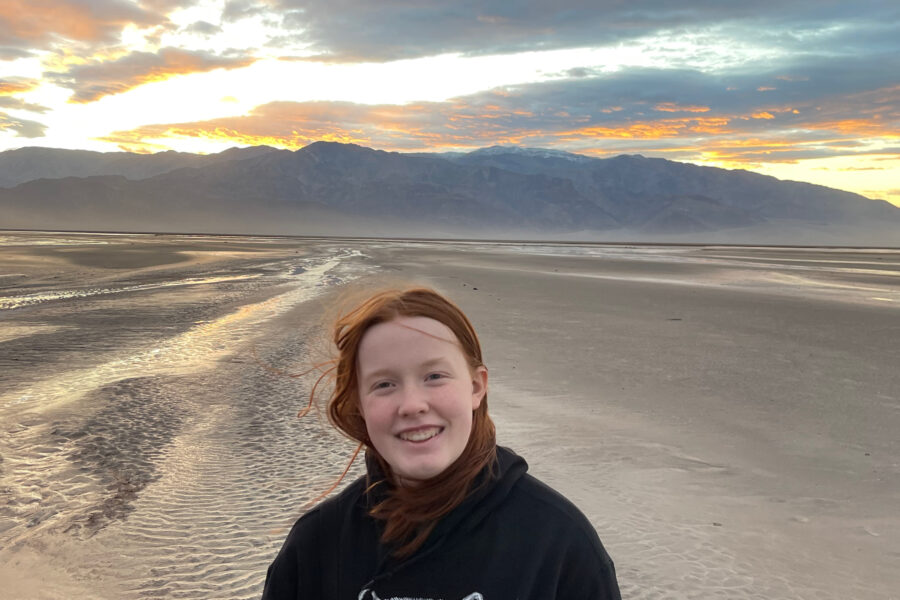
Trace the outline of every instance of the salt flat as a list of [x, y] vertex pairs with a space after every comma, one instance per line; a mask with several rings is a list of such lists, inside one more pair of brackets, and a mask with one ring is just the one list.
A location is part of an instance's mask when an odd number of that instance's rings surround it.
[[69, 234], [8, 234], [0, 259], [0, 485], [9, 499], [0, 509], [0, 575], [19, 598], [257, 597], [267, 565], [299, 510], [338, 475], [353, 447], [328, 431], [313, 415], [297, 421], [310, 381], [285, 376], [322, 360], [322, 325], [350, 288], [398, 281], [431, 284], [461, 304], [481, 335], [491, 379], [489, 401], [501, 441], [528, 459], [532, 472], [572, 498], [593, 521], [617, 566], [624, 598], [898, 598], [900, 548], [900, 374], [900, 252], [891, 250], [473, 243], [169, 236], [77, 236]]

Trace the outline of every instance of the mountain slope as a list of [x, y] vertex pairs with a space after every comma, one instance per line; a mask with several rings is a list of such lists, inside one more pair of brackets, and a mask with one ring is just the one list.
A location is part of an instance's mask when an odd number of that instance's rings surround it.
[[733, 227], [756, 224], [771, 219], [789, 219], [818, 224], [840, 223], [855, 224], [870, 220], [895, 219], [900, 210], [884, 201], [873, 201], [856, 194], [805, 183], [786, 181], [746, 171], [703, 167], [663, 159], [624, 155], [608, 159], [592, 159], [584, 156], [579, 160], [564, 156], [540, 156], [540, 151], [528, 152], [513, 148], [492, 147], [449, 159], [461, 164], [490, 165], [525, 174], [542, 173], [571, 180], [576, 189], [586, 198], [602, 207], [621, 223], [638, 228], [658, 218], [658, 212], [669, 209], [675, 198], [704, 198], [705, 202], [692, 207], [682, 206], [683, 211], [713, 227]]
[[214, 155], [200, 155], [170, 151], [153, 154], [139, 154], [119, 152], [106, 153], [78, 150], [66, 150], [37, 147], [29, 147], [0, 153], [0, 188], [10, 188], [29, 181], [45, 178], [86, 177], [101, 175], [120, 175], [130, 179], [142, 179], [187, 166], [203, 166], [214, 163], [241, 160], [277, 150], [266, 146], [247, 148], [233, 148]]
[[0, 191], [0, 228], [228, 232], [357, 235], [564, 237], [578, 233], [611, 237], [616, 231], [633, 236], [694, 235], [723, 231], [761, 232], [770, 226], [813, 229], [853, 227], [856, 232], [875, 225], [900, 230], [900, 210], [887, 203], [820, 186], [784, 181], [744, 171], [732, 171], [635, 156], [598, 159], [550, 150], [495, 147], [464, 154], [399, 154], [345, 144], [318, 142], [294, 152], [263, 147], [231, 150], [212, 156], [165, 153], [154, 155], [116, 155], [40, 149], [0, 154], [0, 182], [34, 175], [77, 171], [88, 176], [33, 179]]

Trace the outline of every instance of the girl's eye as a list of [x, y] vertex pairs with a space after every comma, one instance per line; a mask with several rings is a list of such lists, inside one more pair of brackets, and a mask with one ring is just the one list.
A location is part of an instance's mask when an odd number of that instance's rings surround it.
[[375, 383], [372, 387], [373, 390], [384, 389], [390, 387], [391, 383], [387, 381], [382, 381], [384, 382], [379, 382]]
[[443, 375], [439, 373], [431, 373], [426, 376], [426, 381], [434, 381], [443, 378]]

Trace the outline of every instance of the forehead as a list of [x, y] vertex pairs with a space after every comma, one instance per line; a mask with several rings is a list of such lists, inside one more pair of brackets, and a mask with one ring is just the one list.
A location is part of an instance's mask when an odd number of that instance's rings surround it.
[[462, 350], [458, 341], [451, 329], [439, 321], [426, 317], [399, 317], [390, 321], [379, 323], [368, 329], [360, 342], [359, 355], [361, 360], [380, 355], [387, 351], [393, 352], [414, 346], [419, 348], [426, 349], [430, 352], [457, 352], [462, 354]]

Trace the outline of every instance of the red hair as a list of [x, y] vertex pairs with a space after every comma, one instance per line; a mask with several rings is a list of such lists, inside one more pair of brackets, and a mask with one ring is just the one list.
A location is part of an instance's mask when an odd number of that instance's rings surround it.
[[372, 481], [370, 476], [368, 490], [386, 485], [386, 493], [379, 493], [378, 497], [383, 499], [370, 510], [370, 515], [385, 522], [382, 541], [395, 547], [395, 555], [406, 556], [416, 551], [424, 542], [438, 521], [462, 502], [471, 492], [477, 475], [496, 461], [496, 441], [494, 424], [487, 413], [487, 393], [473, 413], [472, 430], [467, 444], [460, 457], [440, 474], [412, 488], [394, 485], [391, 467], [378, 452], [369, 439], [358, 396], [357, 363], [360, 343], [368, 328], [401, 317], [427, 317], [442, 323], [453, 332], [472, 372], [483, 365], [480, 343], [470, 321], [456, 305], [433, 290], [426, 288], [408, 288], [384, 291], [374, 294], [335, 322], [333, 339], [339, 353], [334, 370], [335, 380], [334, 389], [326, 407], [329, 419], [338, 430], [365, 446], [368, 457], [373, 458], [385, 475], [385, 480]]

